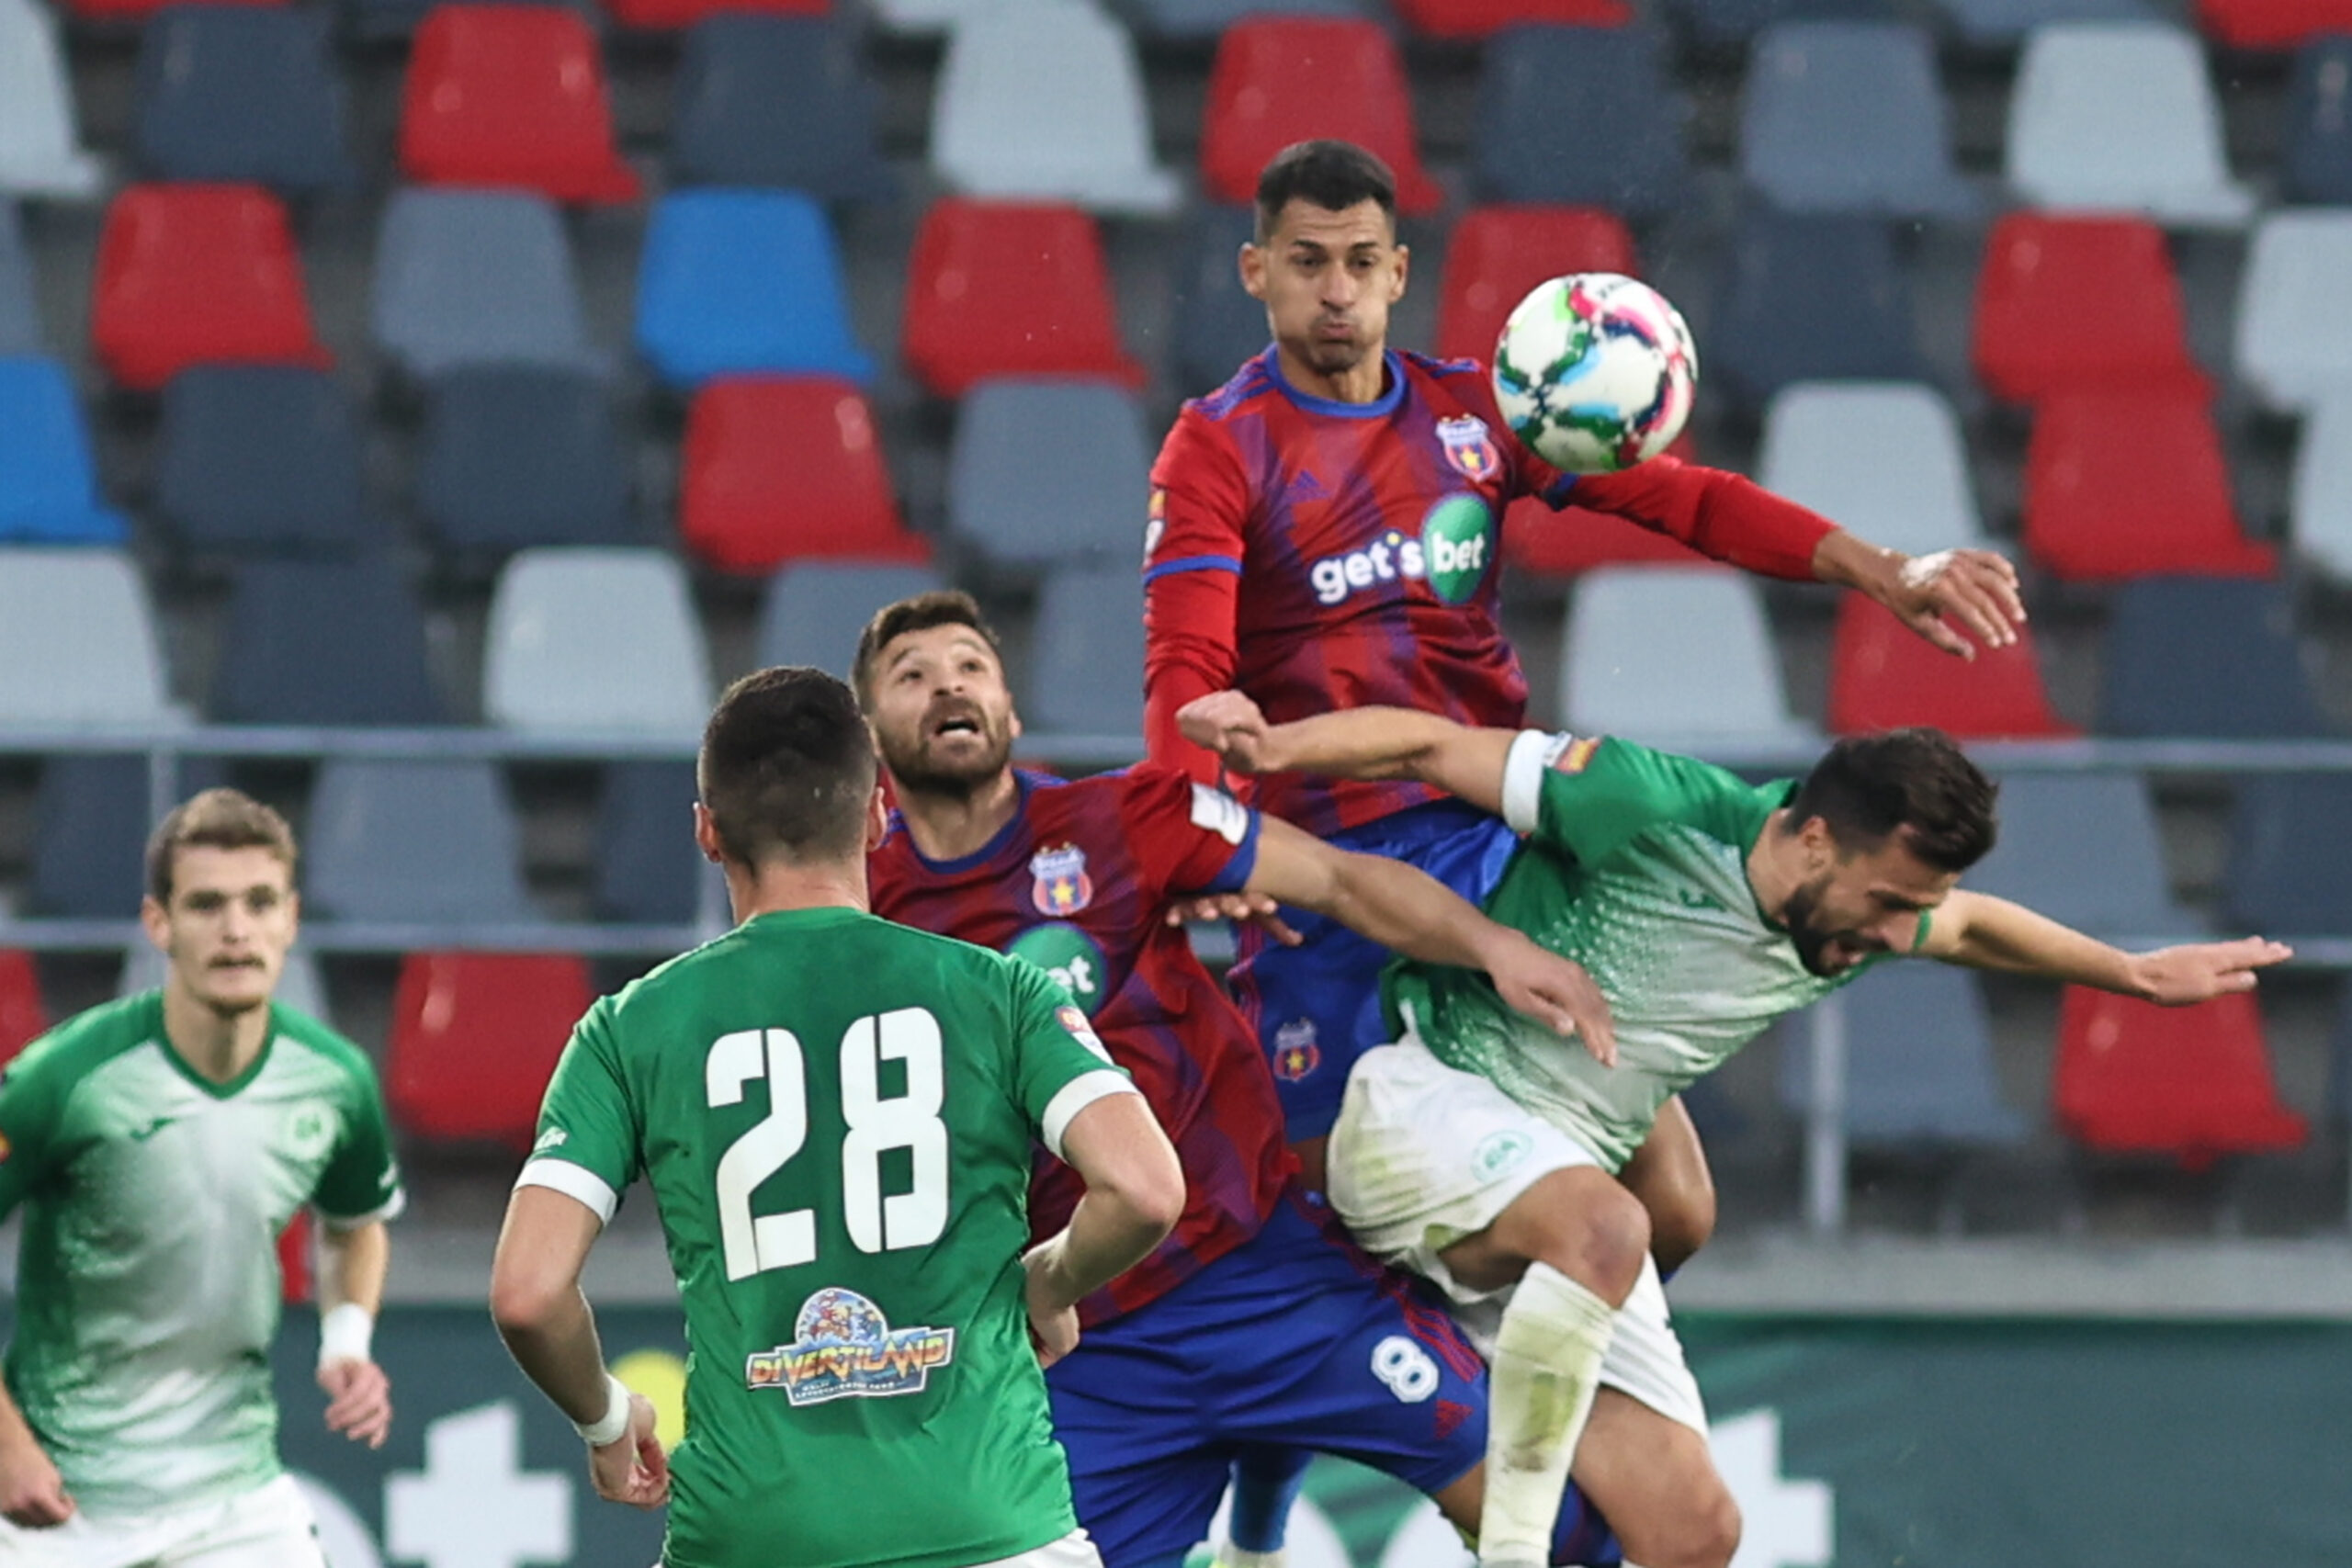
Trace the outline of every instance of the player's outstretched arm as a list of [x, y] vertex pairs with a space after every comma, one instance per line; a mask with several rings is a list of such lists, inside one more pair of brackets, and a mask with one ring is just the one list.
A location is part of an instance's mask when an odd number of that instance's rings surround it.
[[1484, 971], [1509, 1006], [1560, 1034], [1575, 1034], [1602, 1065], [1615, 1065], [1615, 1041], [1607, 1002], [1582, 966], [1545, 949], [1522, 933], [1495, 922], [1426, 872], [1401, 861], [1338, 850], [1278, 819], [1261, 817], [1258, 852], [1245, 889], [1334, 919], [1374, 942], [1414, 959]]
[[1230, 771], [1242, 773], [1297, 771], [1353, 779], [1410, 778], [1443, 790], [1492, 813], [1501, 812], [1505, 763], [1517, 730], [1471, 728], [1419, 710], [1375, 706], [1342, 710], [1285, 724], [1271, 724], [1251, 698], [1229, 690], [1196, 699], [1181, 709], [1177, 720], [1189, 739], [1217, 753]]
[[393, 1415], [387, 1375], [371, 1356], [372, 1328], [380, 1305], [390, 1261], [389, 1230], [381, 1221], [346, 1228], [322, 1226], [320, 1285], [321, 1342], [317, 1381], [330, 1400], [324, 1417], [329, 1429], [379, 1450], [387, 1438]]
[[39, 1443], [5, 1383], [0, 1383], [0, 1517], [19, 1528], [39, 1529], [62, 1525], [75, 1512], [75, 1506], [53, 1461]]
[[493, 1258], [491, 1307], [499, 1333], [522, 1371], [571, 1418], [589, 1446], [592, 1481], [600, 1496], [650, 1510], [666, 1503], [671, 1483], [666, 1455], [654, 1431], [656, 1416], [650, 1402], [628, 1390], [606, 1371], [592, 1310], [579, 1285], [580, 1271], [604, 1222], [598, 1213], [570, 1195], [541, 1186], [524, 1186], [514, 1192]]
[[2007, 900], [1964, 891], [1955, 892], [1935, 911], [1921, 954], [1976, 968], [2032, 975], [2091, 987], [2169, 1006], [2184, 1006], [2256, 987], [2259, 971], [2293, 956], [2291, 947], [2258, 937], [2173, 946], [2140, 953], [2129, 953]]
[[1050, 1366], [1078, 1343], [1077, 1306], [1081, 1300], [1148, 1256], [1179, 1223], [1185, 1202], [1185, 1181], [1179, 1159], [1142, 1095], [1121, 1092], [1097, 1099], [1077, 1112], [1061, 1134], [1061, 1157], [1077, 1171], [1087, 1188], [1063, 1230], [1030, 1249], [1023, 1258], [1028, 1311], [1043, 1364]]
[[1841, 529], [1825, 537], [1815, 551], [1815, 575], [1822, 581], [1853, 588], [1882, 604], [1914, 632], [1947, 653], [1973, 660], [1978, 642], [1992, 649], [2009, 646], [2018, 640], [2017, 628], [2027, 619], [2013, 563], [1992, 550], [1954, 548], [1917, 557], [1872, 545]]

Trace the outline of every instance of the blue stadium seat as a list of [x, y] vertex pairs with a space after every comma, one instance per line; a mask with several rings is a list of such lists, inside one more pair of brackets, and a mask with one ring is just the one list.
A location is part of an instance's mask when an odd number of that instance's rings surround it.
[[644, 761], [616, 763], [605, 768], [597, 827], [594, 897], [595, 910], [600, 919], [630, 923], [684, 924], [695, 919], [706, 880], [718, 874], [704, 860], [694, 841], [692, 807], [697, 797], [695, 764], [689, 761]]
[[493, 763], [481, 761], [390, 761], [331, 759], [322, 763], [311, 798], [305, 842], [306, 913], [333, 919], [444, 924], [528, 920], [536, 918], [521, 877], [521, 833]]
[[1490, 201], [1601, 207], [1635, 220], [1664, 217], [1681, 201], [1690, 172], [1681, 137], [1690, 107], [1669, 77], [1667, 39], [1657, 28], [1637, 25], [1622, 28], [1521, 27], [1507, 30], [1487, 42], [1472, 141], [1472, 173], [1480, 197]]
[[2285, 145], [2281, 175], [2282, 192], [2290, 201], [2327, 206], [2352, 206], [2352, 35], [2337, 34], [2316, 37], [2298, 51], [2287, 96]]
[[1968, 876], [1968, 886], [2028, 906], [2078, 929], [2107, 937], [2191, 935], [2202, 931], [2202, 923], [2171, 897], [2156, 817], [2144, 783], [2133, 773], [2100, 772], [2079, 773], [2018, 773], [2001, 779], [1998, 833], [1995, 849]]
[[[1846, 1010], [1847, 1072], [1843, 1117], [1849, 1140], [1858, 1145], [1911, 1150], [1923, 1144], [1949, 1146], [2015, 1146], [2028, 1136], [2024, 1117], [2000, 1099], [1995, 1065], [1988, 1011], [1976, 978], [1963, 970], [1926, 961], [1882, 963], [1839, 994]], [[1784, 1033], [1780, 1055], [1781, 1100], [1791, 1111], [1802, 1114], [1812, 1102], [1812, 1034], [1800, 1026]]]
[[426, 629], [422, 606], [399, 567], [387, 557], [372, 556], [346, 561], [264, 561], [244, 563], [234, 571], [210, 708], [215, 720], [238, 724], [432, 726], [447, 722], [450, 716], [434, 686], [429, 669]]
[[0, 540], [21, 542], [119, 544], [128, 536], [123, 518], [99, 502], [89, 440], [67, 376], [58, 363], [42, 357], [0, 358]]
[[1031, 731], [1113, 736], [1139, 736], [1142, 725], [1143, 635], [1141, 582], [1132, 562], [1064, 567], [1046, 578], [1039, 595], [1020, 712]]
[[40, 355], [46, 352], [46, 340], [39, 312], [35, 273], [16, 202], [0, 196], [0, 358]]
[[874, 90], [850, 37], [837, 19], [724, 13], [698, 20], [687, 33], [674, 93], [677, 105], [671, 166], [680, 184], [797, 189], [831, 201], [889, 201], [898, 184], [876, 149]]
[[1783, 387], [1807, 380], [1925, 380], [1928, 376], [1917, 344], [1910, 296], [1885, 222], [1857, 215], [1785, 215], [1757, 205], [1745, 213], [1731, 244], [1732, 262], [1709, 333], [1705, 367], [1712, 384], [1748, 413], [1757, 413]]
[[629, 503], [628, 447], [620, 437], [605, 389], [599, 380], [572, 368], [500, 364], [452, 370], [431, 383], [420, 441], [415, 495], [417, 511], [443, 549], [461, 556], [495, 558], [533, 546], [563, 544], [622, 545], [639, 542]]
[[2279, 937], [2352, 934], [2352, 774], [2261, 774], [2240, 784], [2233, 817], [2230, 856], [2224, 880], [2224, 917], [2232, 927]]
[[811, 560], [778, 570], [765, 592], [757, 633], [755, 660], [760, 666], [808, 665], [848, 678], [862, 631], [873, 614], [888, 604], [947, 585], [934, 570], [923, 566]]
[[2104, 645], [2104, 671], [2097, 728], [2113, 736], [2248, 739], [2314, 737], [2329, 733], [2297, 640], [2292, 601], [2282, 584], [2258, 580], [2155, 576], [2126, 582], [2113, 592]]
[[1747, 73], [1739, 138], [1739, 165], [1745, 183], [1783, 211], [1841, 212], [1908, 219], [1960, 219], [1974, 214], [1980, 202], [1952, 164], [1948, 109], [1939, 84], [1932, 42], [1923, 28], [1901, 22], [1786, 21], [1773, 24], [1758, 36]]
[[574, 265], [560, 213], [547, 198], [522, 191], [410, 187], [395, 191], [385, 204], [374, 269], [370, 335], [399, 370], [421, 381], [468, 365], [510, 363], [561, 366], [602, 376], [609, 367], [589, 343]]
[[196, 5], [167, 6], [147, 23], [141, 40], [134, 143], [142, 166], [158, 178], [181, 181], [239, 181], [264, 184], [288, 195], [314, 193], [349, 185], [356, 175], [344, 152], [344, 95], [329, 37], [330, 18], [324, 10]]
[[1265, 307], [1239, 287], [1237, 259], [1239, 248], [1254, 237], [1253, 209], [1204, 202], [1186, 219], [1178, 243], [1170, 303], [1174, 342], [1170, 367], [1178, 390], [1187, 396], [1204, 395], [1227, 380], [1248, 358], [1263, 350], [1269, 341]]
[[636, 336], [639, 352], [666, 385], [688, 391], [714, 376], [752, 373], [834, 375], [863, 384], [872, 379], [873, 361], [856, 344], [848, 318], [839, 252], [823, 210], [812, 197], [795, 192], [705, 188], [667, 195], [656, 205], [644, 245], [639, 276]]
[[1056, 563], [1133, 558], [1138, 536], [1134, 500], [1148, 493], [1150, 460], [1135, 401], [1121, 389], [1100, 382], [1001, 379], [980, 382], [961, 400], [949, 457], [946, 512], [948, 535], [992, 567], [1032, 571]]
[[155, 508], [185, 547], [199, 552], [344, 551], [390, 540], [384, 520], [370, 515], [364, 498], [360, 438], [350, 411], [333, 377], [321, 371], [288, 366], [217, 365], [192, 367], [174, 378], [163, 392], [155, 490]]

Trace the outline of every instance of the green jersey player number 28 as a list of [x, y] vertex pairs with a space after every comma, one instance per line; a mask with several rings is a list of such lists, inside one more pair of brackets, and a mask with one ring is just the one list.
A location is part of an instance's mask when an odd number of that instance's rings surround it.
[[[1079, 1568], [1096, 1560], [1072, 1513], [1065, 1459], [1051, 1432], [1040, 1361], [1075, 1343], [1075, 1302], [1156, 1247], [1182, 1205], [1182, 1179], [1164, 1137], [1065, 993], [1035, 964], [876, 919], [865, 910], [865, 850], [882, 826], [870, 745], [846, 689], [812, 671], [766, 671], [731, 688], [705, 740], [696, 836], [724, 868], [740, 926], [594, 1005], [575, 1030], [546, 1094], [536, 1147], [518, 1181], [493, 1274], [493, 1312], [521, 1365], [581, 1427], [600, 1493], [670, 1512], [663, 1560], [676, 1568], [835, 1568], [881, 1561], [913, 1568]], [[687, 1428], [673, 1462], [650, 1435], [650, 1410], [608, 1379], [577, 1283], [579, 1265], [627, 1186], [642, 1177], [652, 1190], [684, 1308], [690, 1349]], [[1038, 1144], [1075, 1166], [1090, 1189], [1069, 1227], [1029, 1255], [1026, 1189]], [[805, 787], [768, 792], [763, 780], [800, 776]], [[808, 739], [812, 728], [840, 738], [832, 751]]]

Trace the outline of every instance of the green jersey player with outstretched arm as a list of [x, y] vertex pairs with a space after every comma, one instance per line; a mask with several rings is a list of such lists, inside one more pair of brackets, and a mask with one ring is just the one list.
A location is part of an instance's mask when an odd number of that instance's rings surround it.
[[[670, 1510], [663, 1561], [673, 1568], [1100, 1568], [1072, 1510], [1066, 1460], [1051, 1431], [1041, 1365], [1077, 1344], [1077, 1303], [1155, 1248], [1183, 1209], [1183, 1179], [1169, 1141], [1064, 992], [1026, 961], [895, 925], [867, 913], [865, 857], [885, 828], [877, 767], [863, 717], [846, 685], [810, 669], [748, 675], [724, 696], [706, 732], [698, 769], [697, 842], [724, 869], [738, 927], [594, 1006], [576, 1030], [547, 1093], [537, 1145], [517, 1183], [493, 1268], [492, 1314], [523, 1370], [579, 1425], [603, 1496]], [[606, 1373], [578, 1272], [619, 1193], [639, 1175], [651, 1186], [683, 1299], [691, 1349], [687, 1429], [673, 1464], [652, 1434], [652, 1409]], [[1065, 1230], [1027, 1251], [1026, 1190], [1039, 1145], [1074, 1168], [1087, 1187]]]
[[1617, 1178], [1661, 1106], [1784, 1014], [1820, 998], [1871, 964], [1899, 953], [2064, 980], [2179, 1006], [2255, 986], [2256, 969], [2290, 956], [2284, 946], [2253, 938], [2129, 954], [2003, 900], [1956, 887], [1995, 839], [1995, 786], [1939, 731], [1909, 730], [1840, 739], [1804, 779], [1755, 786], [1717, 767], [1616, 739], [1466, 727], [1427, 713], [1367, 707], [1272, 726], [1247, 697], [1224, 692], [1187, 706], [1185, 732], [1239, 771], [1299, 770], [1352, 778], [1409, 777], [1501, 817], [1522, 839], [1484, 893], [1486, 913], [1584, 965], [1610, 1002], [1618, 1061], [1605, 1068], [1577, 1043], [1514, 1018], [1468, 973], [1406, 963], [1390, 968], [1383, 995], [1396, 1043], [1366, 1053], [1351, 1077], [1330, 1148], [1332, 1201], [1368, 1249], [1430, 1278], [1494, 1344], [1488, 1485], [1478, 1545], [1482, 1564], [1534, 1563], [1563, 1482], [1570, 1472], [1617, 1529], [1628, 1563], [1727, 1563], [1738, 1542], [1738, 1513], [1708, 1455], [1703, 1409], [1669, 1322], [1641, 1206]]
[[324, 1568], [309, 1508], [279, 1461], [268, 1356], [280, 1314], [277, 1235], [305, 1203], [324, 1220], [320, 1380], [331, 1428], [380, 1447], [392, 1418], [388, 1382], [369, 1347], [390, 1256], [385, 1226], [402, 1201], [381, 1099], [367, 1057], [351, 1041], [271, 999], [297, 928], [294, 838], [279, 815], [233, 790], [209, 790], [171, 812], [150, 840], [142, 924], [168, 962], [163, 987], [85, 1012], [31, 1044], [0, 1079], [0, 1213], [25, 1208], [17, 1317], [0, 1402], [0, 1561], [30, 1568], [104, 1568], [166, 1561], [225, 1568]]

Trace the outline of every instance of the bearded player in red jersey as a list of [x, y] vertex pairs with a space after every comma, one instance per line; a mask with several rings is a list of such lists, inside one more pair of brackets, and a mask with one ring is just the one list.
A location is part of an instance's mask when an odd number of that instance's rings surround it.
[[[1151, 1256], [1080, 1305], [1083, 1338], [1046, 1373], [1057, 1436], [1069, 1454], [1076, 1509], [1108, 1568], [1175, 1568], [1208, 1526], [1234, 1458], [1256, 1445], [1323, 1449], [1387, 1471], [1428, 1494], [1466, 1529], [1482, 1517], [1488, 1382], [1480, 1359], [1446, 1313], [1349, 1243], [1328, 1209], [1298, 1188], [1274, 1089], [1248, 1027], [1162, 911], [1174, 894], [1256, 889], [1317, 908], [1404, 951], [1486, 972], [1504, 998], [1552, 1026], [1580, 1027], [1604, 1059], [1613, 1048], [1604, 1006], [1582, 972], [1491, 922], [1417, 870], [1385, 858], [1343, 854], [1170, 768], [1149, 765], [1068, 783], [1011, 765], [1020, 729], [992, 635], [968, 595], [935, 592], [884, 607], [861, 638], [854, 679], [899, 802], [887, 835], [868, 862], [875, 914], [1031, 959], [1057, 976], [1117, 1064], [1129, 1072], [1180, 1155], [1187, 1197], [1177, 1228]], [[1616, 1544], [1571, 1487], [1555, 1516], [1553, 1562], [1614, 1563]], [[1042, 1158], [1030, 1188], [1032, 1226], [1053, 1235], [1080, 1191], [1069, 1168]]]
[[[1150, 757], [1213, 781], [1216, 759], [1182, 739], [1174, 716], [1193, 698], [1230, 686], [1247, 694], [1273, 722], [1372, 704], [1421, 708], [1475, 726], [1518, 727], [1524, 719], [1526, 682], [1498, 624], [1498, 556], [1503, 511], [1521, 495], [1617, 514], [1758, 575], [1838, 584], [1869, 593], [1926, 638], [1959, 657], [2011, 642], [2024, 614], [2010, 563], [1988, 551], [1955, 550], [1914, 559], [1871, 545], [1738, 476], [1662, 457], [1614, 475], [1566, 476], [1514, 440], [1497, 411], [1485, 367], [1388, 348], [1387, 312], [1407, 288], [1409, 255], [1396, 238], [1394, 177], [1374, 155], [1344, 141], [1308, 141], [1283, 150], [1261, 174], [1255, 240], [1238, 256], [1242, 286], [1266, 305], [1272, 343], [1215, 393], [1186, 403], [1154, 467], [1144, 568], [1147, 596], [1147, 743]], [[1355, 1057], [1379, 1042], [1376, 975], [1388, 954], [1327, 921], [1284, 911], [1295, 945], [1245, 925], [1229, 985], [1268, 1054], [1309, 1183], [1319, 1186], [1322, 1147]], [[1456, 888], [1476, 885], [1478, 865], [1510, 850], [1494, 827], [1409, 782], [1351, 783], [1279, 775], [1253, 782], [1251, 803], [1346, 848], [1410, 860]], [[1651, 1213], [1660, 1266], [1670, 1272], [1713, 1229], [1713, 1193], [1696, 1136], [1679, 1101], [1670, 1101], [1625, 1179]], [[1242, 1497], [1235, 1542], [1276, 1541], [1285, 1504]]]

